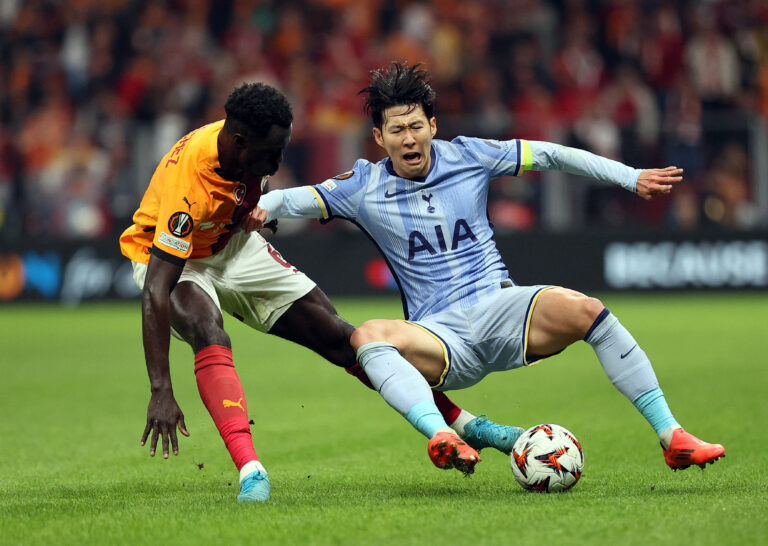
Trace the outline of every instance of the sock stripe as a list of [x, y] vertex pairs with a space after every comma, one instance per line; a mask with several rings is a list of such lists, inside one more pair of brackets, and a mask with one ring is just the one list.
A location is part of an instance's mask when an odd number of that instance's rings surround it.
[[605, 319], [610, 313], [609, 308], [604, 308], [595, 320], [586, 333], [583, 339], [585, 341], [587, 341], [593, 332]]
[[356, 352], [356, 359], [364, 369], [364, 365], [361, 361], [361, 358], [367, 351], [378, 348], [390, 348], [395, 350], [399, 352], [395, 346], [389, 343], [385, 342], [370, 342], [359, 347]]

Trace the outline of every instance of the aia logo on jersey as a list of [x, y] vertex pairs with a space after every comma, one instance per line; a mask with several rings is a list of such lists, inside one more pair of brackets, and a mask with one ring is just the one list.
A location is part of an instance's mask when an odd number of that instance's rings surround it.
[[192, 218], [188, 213], [180, 211], [171, 215], [168, 224], [168, 228], [172, 234], [178, 237], [187, 237], [192, 231], [194, 226]]
[[470, 226], [465, 219], [458, 219], [454, 225], [452, 237], [447, 238], [441, 225], [434, 226], [435, 238], [430, 241], [431, 237], [427, 237], [428, 232], [423, 233], [417, 230], [412, 231], [409, 236], [409, 250], [408, 261], [412, 261], [416, 255], [422, 252], [427, 252], [431, 257], [439, 253], [443, 253], [456, 251], [462, 241], [469, 240], [477, 244], [477, 238], [472, 231]]
[[246, 193], [247, 188], [245, 184], [241, 182], [237, 186], [234, 191], [234, 198], [237, 206], [241, 206], [244, 201]]

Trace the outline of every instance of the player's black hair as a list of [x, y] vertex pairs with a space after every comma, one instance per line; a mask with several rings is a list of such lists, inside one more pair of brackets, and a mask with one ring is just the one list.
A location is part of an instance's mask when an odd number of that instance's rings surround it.
[[381, 129], [384, 121], [383, 117], [385, 110], [391, 107], [407, 105], [412, 106], [421, 105], [428, 119], [433, 118], [436, 95], [429, 83], [429, 72], [421, 67], [421, 62], [409, 67], [405, 62], [393, 61], [389, 67], [370, 71], [369, 76], [369, 86], [361, 90], [358, 94], [367, 94], [365, 106], [365, 111], [370, 116], [375, 127]]
[[266, 136], [273, 124], [285, 128], [289, 128], [293, 120], [293, 115], [291, 107], [285, 95], [271, 86], [261, 83], [244, 83], [233, 91], [229, 96], [224, 107], [226, 114], [225, 129], [229, 132], [242, 132], [249, 138], [262, 138]]

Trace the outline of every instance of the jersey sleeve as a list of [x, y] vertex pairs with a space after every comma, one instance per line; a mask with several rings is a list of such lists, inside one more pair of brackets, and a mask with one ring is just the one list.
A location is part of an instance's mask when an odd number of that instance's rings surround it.
[[301, 186], [301, 187], [270, 191], [262, 196], [258, 203], [258, 207], [267, 211], [267, 222], [280, 218], [325, 218], [325, 206], [313, 186]]
[[193, 249], [192, 243], [194, 230], [206, 219], [207, 213], [205, 206], [206, 200], [204, 196], [198, 195], [192, 183], [193, 177], [197, 176], [193, 169], [182, 164], [167, 167], [160, 175], [166, 178], [164, 182], [158, 210], [157, 222], [154, 235], [152, 253], [163, 259], [180, 265], [191, 256]]
[[614, 183], [632, 192], [636, 192], [637, 180], [642, 171], [628, 166], [620, 162], [599, 156], [587, 151], [546, 142], [530, 141], [533, 157], [532, 170], [558, 170], [574, 174], [593, 178], [601, 181]]
[[453, 142], [469, 151], [483, 166], [488, 172], [491, 179], [503, 176], [518, 176], [531, 169], [532, 163], [532, 153], [528, 141], [520, 139], [509, 140], [505, 141], [465, 137], [458, 137]]
[[352, 220], [356, 220], [369, 178], [371, 166], [370, 162], [363, 160], [357, 160], [352, 170], [328, 179], [321, 183], [310, 187], [315, 194], [321, 206], [323, 221], [328, 221], [336, 217]]

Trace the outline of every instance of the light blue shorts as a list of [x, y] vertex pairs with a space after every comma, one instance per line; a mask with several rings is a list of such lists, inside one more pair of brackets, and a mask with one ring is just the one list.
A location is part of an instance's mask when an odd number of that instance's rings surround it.
[[527, 339], [532, 311], [540, 294], [554, 286], [546, 285], [530, 286], [512, 286], [496, 291], [473, 306], [465, 309], [449, 309], [417, 321], [407, 321], [431, 334], [443, 345], [446, 365], [439, 381], [431, 386], [437, 390], [452, 390], [466, 388], [476, 384], [491, 372], [508, 370], [537, 363], [543, 356], [531, 361], [526, 360]]

